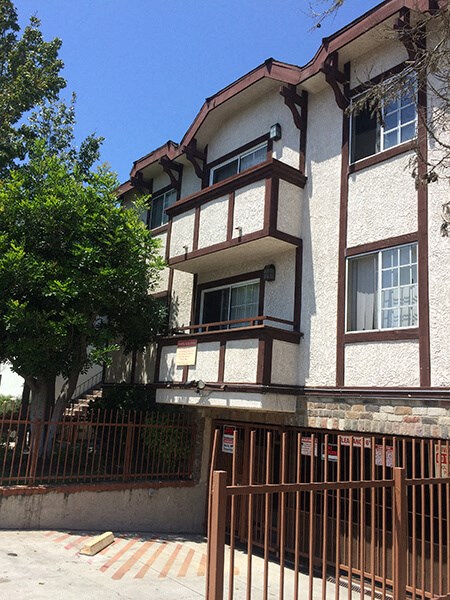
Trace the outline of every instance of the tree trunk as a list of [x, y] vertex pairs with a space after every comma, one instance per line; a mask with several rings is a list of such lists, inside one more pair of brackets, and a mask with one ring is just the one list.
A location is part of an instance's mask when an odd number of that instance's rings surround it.
[[44, 453], [45, 433], [45, 422], [48, 421], [48, 416], [54, 402], [55, 386], [55, 377], [49, 377], [47, 378], [38, 378], [33, 382], [32, 393], [32, 399], [30, 405], [31, 433], [31, 452], [37, 454], [37, 458], [42, 458]]
[[54, 404], [49, 421], [49, 427], [46, 438], [45, 451], [45, 457], [49, 456], [53, 444], [53, 440], [55, 436], [59, 422], [63, 419], [63, 415], [66, 408], [72, 397], [77, 385], [79, 373], [74, 371], [68, 379], [64, 383]]

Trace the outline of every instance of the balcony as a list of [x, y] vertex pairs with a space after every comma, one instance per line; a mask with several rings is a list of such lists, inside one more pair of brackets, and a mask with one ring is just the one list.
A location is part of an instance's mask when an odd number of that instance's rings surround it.
[[295, 387], [299, 385], [297, 368], [298, 352], [301, 334], [294, 330], [294, 323], [284, 319], [263, 315], [250, 318], [182, 327], [160, 341], [157, 370], [159, 377], [156, 402], [203, 406], [228, 406], [232, 408], [250, 408], [254, 410], [295, 411], [296, 393]]
[[296, 169], [275, 159], [271, 159], [243, 172], [202, 190], [177, 202], [167, 209], [169, 217], [169, 230], [166, 257], [170, 267], [193, 273], [221, 267], [250, 256], [256, 259], [265, 259], [300, 244], [302, 190], [306, 181], [305, 176]]

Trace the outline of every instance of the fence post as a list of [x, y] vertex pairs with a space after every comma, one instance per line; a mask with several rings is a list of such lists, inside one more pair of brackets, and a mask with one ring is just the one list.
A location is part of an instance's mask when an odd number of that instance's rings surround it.
[[210, 528], [208, 535], [208, 563], [207, 567], [208, 571], [208, 587], [206, 595], [206, 600], [223, 600], [224, 574], [225, 542], [226, 517], [227, 497], [226, 489], [227, 481], [227, 475], [226, 471], [214, 471], [213, 475], [211, 495], [211, 505]]
[[126, 428], [125, 454], [124, 457], [123, 480], [129, 480], [130, 478], [131, 463], [132, 453], [134, 426], [134, 422], [132, 425], [129, 421]]
[[393, 600], [406, 600], [407, 566], [406, 560], [407, 554], [407, 537], [408, 533], [407, 520], [408, 516], [407, 509], [407, 500], [406, 473], [405, 469], [396, 467], [394, 470], [394, 504], [393, 508], [394, 516], [394, 548], [393, 546], [394, 556]]

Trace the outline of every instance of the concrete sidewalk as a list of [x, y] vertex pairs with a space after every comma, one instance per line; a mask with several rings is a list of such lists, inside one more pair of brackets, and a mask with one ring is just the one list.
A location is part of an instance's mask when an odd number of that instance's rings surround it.
[[[112, 599], [181, 600], [198, 600], [205, 597], [206, 555], [206, 538], [196, 536], [117, 534], [115, 542], [94, 557], [80, 555], [79, 551], [87, 541], [98, 534], [70, 531], [0, 531], [0, 599], [5, 600], [36, 600], [54, 598], [66, 600], [108, 600]], [[309, 577], [304, 573], [299, 573], [300, 598], [308, 597], [309, 585], [313, 585], [312, 598], [322, 600], [322, 586], [326, 598], [335, 598], [335, 587], [333, 582]], [[248, 558], [245, 552], [236, 549], [234, 556], [234, 600], [246, 599]], [[253, 556], [251, 563], [252, 583], [251, 600], [263, 599], [264, 561], [260, 556]], [[274, 562], [269, 562], [269, 599], [276, 600], [280, 597], [280, 567]], [[294, 598], [294, 571], [287, 565], [284, 571], [284, 598]], [[229, 578], [229, 549], [227, 546], [225, 561], [225, 599]], [[343, 586], [340, 590], [341, 598], [348, 598], [348, 589]], [[360, 597], [359, 591], [353, 589], [352, 598]]]

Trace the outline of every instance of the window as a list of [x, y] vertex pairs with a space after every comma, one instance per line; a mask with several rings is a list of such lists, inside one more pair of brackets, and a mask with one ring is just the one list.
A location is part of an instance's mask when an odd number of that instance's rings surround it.
[[[258, 316], [259, 304], [259, 280], [254, 280], [215, 288], [203, 291], [201, 299], [201, 323], [211, 323], [223, 321], [242, 319]], [[221, 327], [226, 328], [241, 327], [247, 324], [244, 322]]]
[[418, 323], [417, 248], [417, 244], [410, 244], [348, 259], [347, 331], [357, 331], [416, 327]]
[[238, 173], [240, 173], [266, 160], [267, 156], [267, 143], [247, 151], [215, 167], [211, 172], [210, 185], [214, 184], [224, 180]]
[[415, 93], [411, 91], [411, 87], [407, 89], [397, 98], [382, 106], [380, 119], [367, 107], [352, 116], [351, 125], [352, 130], [351, 141], [351, 161], [354, 162], [413, 139], [416, 135], [416, 118]]
[[162, 194], [154, 196], [151, 201], [151, 207], [149, 213], [149, 225], [150, 229], [154, 229], [168, 223], [168, 217], [166, 212], [166, 208], [173, 204], [177, 198], [176, 190], [172, 189]]

